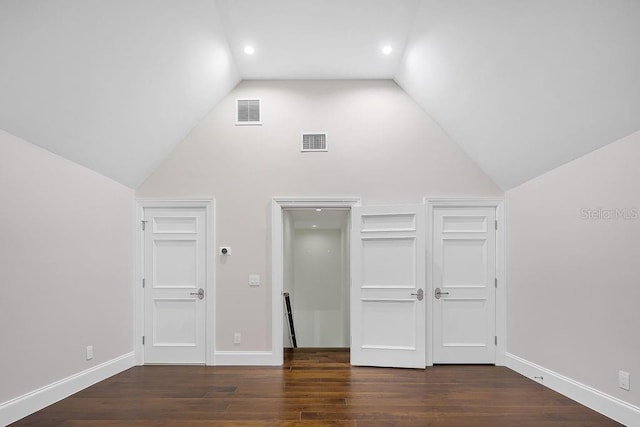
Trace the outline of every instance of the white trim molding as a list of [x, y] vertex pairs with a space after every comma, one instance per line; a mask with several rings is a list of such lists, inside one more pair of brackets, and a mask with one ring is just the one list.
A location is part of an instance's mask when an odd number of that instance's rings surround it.
[[215, 351], [215, 366], [278, 366], [283, 363], [277, 363], [273, 356], [273, 352], [269, 351]]
[[274, 203], [283, 208], [349, 208], [355, 206], [361, 205], [361, 197], [274, 197], [272, 201], [272, 207]]
[[282, 298], [284, 274], [283, 269], [284, 256], [283, 251], [283, 208], [346, 208], [350, 209], [361, 204], [360, 197], [350, 197], [276, 197], [272, 199], [271, 214], [271, 243], [272, 273], [271, 282], [272, 288], [271, 311], [272, 348], [270, 365], [278, 366], [283, 364], [283, 349], [284, 345], [283, 334], [283, 307]]
[[131, 352], [118, 357], [75, 374], [0, 404], [0, 425], [7, 425], [23, 418], [86, 388], [128, 369], [135, 365], [134, 353]]
[[135, 264], [135, 277], [133, 281], [134, 307], [134, 341], [133, 346], [135, 354], [135, 365], [144, 365], [144, 347], [141, 342], [144, 334], [144, 292], [141, 285], [144, 274], [144, 239], [140, 224], [144, 217], [144, 208], [205, 208], [207, 230], [206, 235], [206, 286], [205, 290], [206, 306], [206, 340], [205, 365], [214, 365], [215, 337], [216, 328], [215, 319], [215, 311], [216, 281], [214, 257], [216, 217], [215, 212], [215, 198], [174, 199], [155, 199], [136, 198], [136, 228], [135, 237], [136, 241]]
[[[524, 376], [534, 380], [551, 389], [616, 421], [628, 426], [640, 426], [640, 408], [636, 406], [626, 402], [546, 368], [509, 353], [506, 353], [506, 366]], [[537, 377], [542, 377], [542, 381]]]
[[[506, 240], [504, 218], [504, 198], [433, 198], [425, 197], [424, 201], [427, 211], [427, 274], [426, 295], [432, 295], [434, 290], [431, 272], [433, 271], [433, 210], [438, 207], [491, 207], [496, 209], [496, 218], [498, 225], [496, 233], [496, 277], [498, 281], [496, 292], [496, 331], [497, 340], [495, 366], [505, 366], [506, 340], [506, 291], [507, 287], [505, 269], [505, 244]], [[433, 366], [433, 334], [431, 329], [433, 309], [433, 298], [427, 298], [427, 307], [426, 350], [426, 366]]]

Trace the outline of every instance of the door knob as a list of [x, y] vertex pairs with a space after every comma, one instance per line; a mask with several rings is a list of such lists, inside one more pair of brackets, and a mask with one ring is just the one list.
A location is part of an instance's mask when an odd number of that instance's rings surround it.
[[449, 293], [447, 292], [442, 292], [440, 288], [436, 288], [435, 291], [435, 297], [436, 299], [440, 299], [442, 295], [449, 295]]
[[423, 300], [424, 296], [424, 292], [423, 289], [418, 289], [416, 293], [415, 293], [410, 294], [417, 297], [415, 298], [419, 301]]
[[204, 289], [201, 288], [197, 291], [199, 292], [194, 292], [190, 293], [190, 295], [195, 296], [197, 296], [201, 301], [204, 297]]

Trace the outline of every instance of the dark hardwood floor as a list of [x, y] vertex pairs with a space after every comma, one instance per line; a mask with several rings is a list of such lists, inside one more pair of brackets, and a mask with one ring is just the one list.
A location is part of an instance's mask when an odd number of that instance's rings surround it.
[[350, 367], [348, 350], [324, 349], [287, 351], [284, 367], [222, 367], [154, 366], [135, 367], [84, 390], [14, 424], [20, 426], [199, 426], [217, 425], [238, 426], [266, 425], [281, 426], [313, 425], [378, 426], [613, 426], [619, 424], [506, 368], [489, 366], [438, 366], [424, 370]]

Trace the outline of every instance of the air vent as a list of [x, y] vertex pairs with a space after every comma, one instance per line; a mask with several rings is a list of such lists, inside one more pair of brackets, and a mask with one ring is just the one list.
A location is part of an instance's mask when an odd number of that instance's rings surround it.
[[261, 125], [261, 99], [237, 99], [236, 107], [236, 125]]
[[309, 152], [328, 151], [327, 146], [326, 133], [303, 133], [302, 136], [302, 144], [301, 151], [305, 152]]

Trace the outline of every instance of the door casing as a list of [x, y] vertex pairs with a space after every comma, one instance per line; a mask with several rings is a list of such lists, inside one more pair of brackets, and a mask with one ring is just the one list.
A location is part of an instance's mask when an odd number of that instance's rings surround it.
[[496, 311], [495, 316], [495, 331], [497, 339], [495, 366], [505, 366], [506, 338], [506, 298], [505, 261], [505, 245], [504, 200], [496, 198], [433, 198], [425, 197], [424, 201], [427, 209], [427, 282], [425, 291], [428, 297], [426, 308], [427, 312], [426, 321], [426, 366], [433, 366], [433, 300], [434, 286], [432, 273], [433, 269], [433, 245], [434, 209], [442, 207], [453, 207], [457, 208], [474, 207], [487, 207], [496, 209], [496, 218], [498, 225], [496, 232], [496, 275], [498, 282], [495, 295], [496, 299], [495, 304]]
[[206, 275], [205, 282], [206, 324], [205, 365], [214, 365], [215, 337], [215, 275], [213, 259], [215, 243], [215, 202], [214, 198], [200, 199], [148, 199], [141, 198], [136, 199], [134, 224], [135, 248], [135, 265], [132, 282], [134, 298], [133, 315], [134, 323], [133, 346], [135, 354], [135, 365], [144, 365], [144, 347], [141, 342], [144, 332], [145, 311], [144, 306], [144, 290], [142, 286], [142, 280], [144, 276], [144, 236], [142, 230], [142, 222], [145, 208], [204, 208], [205, 212], [206, 232], [205, 238], [206, 242], [206, 252], [205, 261]]
[[360, 197], [276, 197], [272, 200], [271, 219], [271, 234], [272, 245], [271, 249], [272, 263], [271, 285], [272, 289], [271, 320], [272, 348], [271, 353], [265, 364], [278, 366], [283, 364], [283, 349], [284, 345], [283, 336], [283, 305], [282, 300], [284, 273], [283, 268], [284, 259], [283, 252], [283, 208], [344, 208], [349, 209], [349, 221], [352, 221], [352, 207], [361, 205]]

